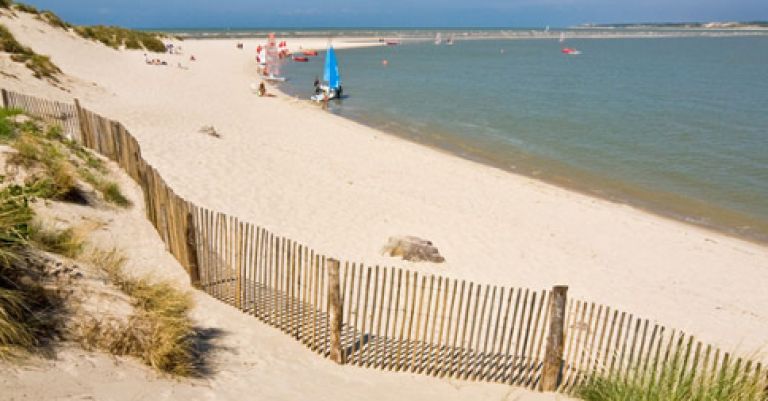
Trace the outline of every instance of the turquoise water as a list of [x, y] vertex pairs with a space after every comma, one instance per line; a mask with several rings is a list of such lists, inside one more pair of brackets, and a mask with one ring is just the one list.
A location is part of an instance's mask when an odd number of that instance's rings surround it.
[[[398, 46], [337, 51], [346, 98], [330, 105], [334, 113], [470, 158], [685, 220], [763, 241], [768, 240], [768, 37], [745, 38], [696, 38], [567, 40], [566, 45], [583, 51], [581, 56], [562, 55], [557, 40], [460, 40], [453, 46], [436, 46], [431, 43], [408, 43]], [[282, 71], [289, 79], [284, 89], [302, 98], [311, 94], [313, 76], [322, 74], [322, 54], [308, 63], [289, 63]]]

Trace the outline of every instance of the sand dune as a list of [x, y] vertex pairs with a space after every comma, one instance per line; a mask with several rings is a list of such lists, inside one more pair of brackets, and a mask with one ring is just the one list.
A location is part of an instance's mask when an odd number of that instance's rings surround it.
[[[257, 81], [253, 56], [257, 40], [244, 40], [246, 50], [236, 50], [234, 40], [184, 41], [184, 55], [164, 55], [170, 67], [144, 65], [142, 51], [114, 51], [96, 43], [89, 43], [24, 16], [16, 20], [3, 19], [20, 41], [48, 55], [71, 77], [66, 83], [71, 92], [64, 92], [23, 76], [22, 81], [0, 76], [0, 85], [10, 89], [57, 99], [79, 98], [86, 107], [123, 122], [140, 141], [146, 157], [178, 192], [197, 204], [251, 221], [338, 258], [397, 266], [502, 285], [545, 288], [555, 284], [569, 284], [571, 296], [607, 304], [697, 335], [698, 339], [752, 353], [765, 346], [768, 330], [768, 248], [656, 216], [622, 205], [597, 199], [438, 152], [334, 116], [305, 101], [281, 95], [276, 98], [259, 98], [250, 91], [250, 84]], [[433, 240], [447, 260], [444, 264], [407, 264], [378, 253], [390, 235], [415, 235]], [[327, 374], [353, 381], [365, 376], [379, 385], [393, 379], [389, 374], [341, 367]], [[326, 39], [289, 40], [290, 46], [322, 47]], [[198, 133], [204, 125], [213, 125], [223, 136], [219, 139]], [[280, 361], [270, 350], [256, 349], [255, 356]], [[252, 329], [256, 322], [244, 319], [240, 327], [267, 333], [267, 328]], [[201, 316], [224, 312], [224, 306], [209, 310], [200, 309]], [[439, 387], [450, 383], [408, 377]], [[336, 48], [364, 45], [335, 40]], [[305, 363], [315, 367], [327, 362], [310, 358]], [[343, 65], [344, 50], [337, 52]], [[262, 344], [260, 337], [249, 344]], [[176, 68], [178, 62], [189, 69]]]

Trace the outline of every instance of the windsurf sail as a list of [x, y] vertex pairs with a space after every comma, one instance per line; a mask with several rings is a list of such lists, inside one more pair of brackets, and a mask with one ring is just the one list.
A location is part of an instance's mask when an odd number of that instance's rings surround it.
[[442, 38], [441, 33], [438, 32], [434, 40], [435, 45], [440, 45], [442, 42]]
[[335, 90], [339, 88], [341, 83], [337, 61], [335, 54], [334, 48], [330, 46], [327, 51], [325, 58], [324, 70], [323, 75], [323, 79], [327, 84], [329, 89]]
[[562, 43], [565, 41], [565, 32], [561, 32], [560, 35], [559, 42]]
[[268, 42], [265, 48], [265, 64], [264, 75], [272, 77], [279, 77], [280, 73], [280, 66], [281, 62], [280, 55], [280, 51], [277, 45], [274, 34], [270, 33], [268, 38]]

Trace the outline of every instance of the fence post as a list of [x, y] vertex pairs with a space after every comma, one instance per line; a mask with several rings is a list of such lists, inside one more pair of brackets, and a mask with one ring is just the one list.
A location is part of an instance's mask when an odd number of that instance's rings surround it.
[[548, 392], [556, 391], [562, 375], [564, 346], [564, 331], [565, 311], [568, 286], [554, 286], [552, 290], [550, 309], [550, 324], [547, 339], [544, 364], [542, 373], [541, 384], [541, 390]]
[[9, 108], [9, 102], [10, 104], [8, 92], [6, 89], [2, 89], [2, 95], [3, 107], [5, 108]]
[[200, 289], [200, 275], [197, 254], [197, 240], [193, 214], [190, 210], [187, 214], [187, 223], [186, 242], [188, 258], [190, 281], [191, 285], [196, 288]]
[[80, 128], [80, 144], [89, 148], [91, 148], [89, 140], [87, 133], [87, 122], [82, 108], [77, 98], [75, 98], [74, 102], [77, 114]]
[[328, 290], [329, 298], [329, 317], [330, 339], [330, 359], [339, 364], [344, 364], [345, 360], [341, 344], [341, 337], [343, 308], [341, 300], [340, 287], [340, 262], [335, 259], [328, 259], [328, 280], [329, 286]]

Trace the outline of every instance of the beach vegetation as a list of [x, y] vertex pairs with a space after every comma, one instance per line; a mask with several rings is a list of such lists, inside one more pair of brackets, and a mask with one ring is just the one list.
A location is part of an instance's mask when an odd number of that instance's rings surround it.
[[33, 76], [39, 79], [46, 78], [58, 82], [58, 77], [56, 76], [62, 72], [59, 67], [54, 64], [48, 56], [37, 54], [15, 54], [10, 57], [14, 61], [24, 63], [26, 67], [33, 72]]
[[78, 236], [72, 228], [68, 228], [62, 230], [46, 227], [40, 221], [34, 221], [29, 226], [29, 242], [38, 249], [57, 254], [73, 259], [77, 257], [82, 253], [84, 245], [83, 239]]
[[658, 369], [633, 380], [615, 376], [603, 377], [594, 377], [581, 384], [576, 390], [575, 395], [586, 401], [768, 401], [768, 395], [765, 391], [768, 385], [765, 375], [749, 374], [737, 364], [733, 363], [716, 374], [701, 375], [685, 369], [681, 358], [677, 357], [661, 365]]
[[40, 11], [35, 7], [31, 5], [24, 3], [17, 2], [14, 4], [14, 8], [19, 11], [23, 12], [38, 15], [36, 14], [40, 14]]
[[83, 197], [80, 181], [88, 182], [94, 190], [100, 193], [105, 201], [120, 207], [131, 207], [131, 201], [123, 194], [119, 185], [107, 177], [109, 173], [101, 159], [74, 141], [64, 138], [60, 127], [56, 125], [44, 126], [39, 121], [30, 120], [19, 124], [9, 118], [15, 111], [2, 110], [0, 116], [0, 143], [5, 143], [17, 150], [7, 158], [9, 163], [23, 167], [29, 171], [25, 181], [27, 194], [37, 198], [82, 202]]
[[82, 37], [88, 39], [100, 42], [107, 46], [116, 49], [123, 47], [130, 49], [143, 49], [153, 52], [166, 52], [165, 44], [163, 43], [159, 34], [128, 29], [115, 26], [109, 26], [97, 25], [95, 26], [79, 26], [75, 27], [75, 32]]
[[11, 0], [0, 0], [0, 8], [9, 8], [13, 5], [13, 1]]
[[46, 22], [50, 25], [55, 27], [67, 30], [73, 27], [68, 23], [63, 20], [57, 15], [51, 11], [46, 10], [40, 13], [40, 18]]
[[39, 280], [34, 279], [36, 272], [28, 267], [24, 260], [30, 249], [30, 229], [34, 213], [30, 207], [24, 189], [16, 185], [11, 185], [0, 191], [0, 359], [7, 359], [34, 350], [55, 335], [58, 329], [59, 314], [55, 313], [60, 302], [57, 295], [40, 284]]
[[147, 278], [135, 278], [125, 273], [124, 268], [126, 258], [117, 250], [93, 250], [89, 257], [89, 261], [106, 273], [110, 282], [130, 297], [135, 310], [133, 314], [126, 319], [87, 319], [78, 325], [78, 337], [81, 344], [87, 349], [98, 349], [118, 355], [136, 356], [146, 364], [160, 371], [181, 376], [190, 376], [195, 374], [196, 368], [195, 330], [189, 315], [192, 303], [190, 294], [179, 290], [170, 283], [154, 281]]
[[22, 45], [18, 42], [10, 31], [4, 26], [0, 24], [0, 50], [11, 54], [11, 60], [22, 63], [33, 72], [33, 76], [40, 79], [45, 78], [55, 81], [59, 81], [57, 77], [61, 72], [60, 68], [54, 64], [48, 56], [38, 54], [29, 48]]

